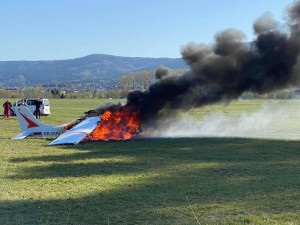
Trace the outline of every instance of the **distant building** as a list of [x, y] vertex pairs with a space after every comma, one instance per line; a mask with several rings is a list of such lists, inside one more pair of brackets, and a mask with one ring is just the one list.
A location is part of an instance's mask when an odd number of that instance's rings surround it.
[[7, 88], [4, 90], [11, 92], [17, 92], [19, 90], [16, 88]]

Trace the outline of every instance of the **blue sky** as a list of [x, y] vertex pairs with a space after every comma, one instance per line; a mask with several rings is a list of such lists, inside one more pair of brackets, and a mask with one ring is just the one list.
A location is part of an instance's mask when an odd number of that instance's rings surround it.
[[253, 38], [252, 25], [254, 20], [266, 11], [271, 12], [277, 20], [283, 20], [285, 6], [292, 4], [293, 0], [205, 0], [65, 0], [1, 0], [0, 11], [0, 61], [19, 60], [44, 60], [65, 59], [81, 57], [95, 53], [125, 56], [150, 57], [180, 57], [180, 47], [190, 42], [203, 43], [212, 43], [215, 32], [229, 28], [235, 28], [243, 31], [247, 36], [250, 42]]

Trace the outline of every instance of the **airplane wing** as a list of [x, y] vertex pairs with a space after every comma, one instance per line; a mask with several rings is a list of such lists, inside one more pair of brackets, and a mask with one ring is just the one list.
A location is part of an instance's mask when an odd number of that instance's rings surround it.
[[98, 122], [102, 121], [100, 117], [89, 117], [77, 125], [73, 128], [59, 136], [59, 137], [49, 144], [49, 145], [68, 144], [77, 144], [83, 139], [97, 127]]
[[20, 134], [10, 139], [23, 139], [29, 136], [30, 136], [30, 132], [24, 132]]

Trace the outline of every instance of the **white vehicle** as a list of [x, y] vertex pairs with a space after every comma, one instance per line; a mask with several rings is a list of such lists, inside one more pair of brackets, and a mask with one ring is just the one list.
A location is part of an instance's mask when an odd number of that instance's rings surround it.
[[59, 137], [48, 145], [69, 144], [78, 144], [82, 140], [97, 127], [99, 122], [101, 121], [101, 117], [89, 117], [84, 120], [71, 128], [66, 132], [66, 127], [70, 124], [66, 124], [58, 126], [53, 126], [45, 124], [37, 120], [29, 110], [26, 106], [20, 106], [22, 105], [16, 107], [15, 111], [23, 133], [22, 133], [11, 139], [23, 139], [27, 137]]
[[[36, 109], [35, 103], [36, 105], [37, 98], [26, 98], [21, 100], [20, 99], [17, 103], [17, 106], [20, 106], [24, 99], [24, 101], [28, 108], [31, 113], [34, 114], [34, 112]], [[46, 116], [50, 114], [50, 103], [48, 99], [39, 98], [42, 102], [42, 106], [41, 104], [40, 109], [42, 115]], [[16, 103], [12, 105], [11, 110], [11, 115], [16, 115]]]

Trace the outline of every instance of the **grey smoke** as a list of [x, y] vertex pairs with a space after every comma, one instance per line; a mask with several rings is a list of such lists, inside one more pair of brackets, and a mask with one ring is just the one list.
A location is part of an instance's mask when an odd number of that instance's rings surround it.
[[300, 1], [296, 1], [287, 11], [288, 19], [289, 32], [280, 28], [279, 23], [274, 20], [271, 15], [267, 14], [256, 20], [253, 26], [257, 36], [253, 43], [255, 46], [254, 50], [250, 50], [249, 45], [246, 43], [245, 36], [242, 32], [231, 28], [217, 33], [214, 38], [215, 42], [213, 45], [191, 43], [183, 47], [181, 51], [183, 58], [190, 67], [190, 71], [182, 75], [172, 74], [172, 71], [158, 69], [156, 76], [160, 79], [145, 92], [136, 91], [128, 95], [128, 104], [134, 106], [141, 111], [144, 127], [151, 126], [161, 117], [169, 116], [170, 113], [179, 109], [188, 110], [194, 107], [199, 107], [238, 98], [242, 94], [247, 91], [260, 94], [286, 89], [293, 87], [299, 87], [300, 45]]
[[169, 73], [170, 75], [170, 71], [167, 67], [161, 66], [156, 70], [155, 76], [157, 80], [158, 79], [160, 80], [167, 76]]
[[[263, 104], [260, 109], [253, 113], [231, 114], [229, 115], [223, 112], [217, 112], [206, 115], [202, 120], [192, 117], [174, 118], [170, 118], [160, 121], [159, 126], [153, 128], [149, 128], [142, 133], [143, 138], [149, 137], [153, 138], [158, 137], [174, 137], [178, 138], [183, 137], [242, 137], [278, 139], [278, 138], [289, 139], [299, 139], [300, 135], [297, 128], [300, 126], [300, 108], [296, 107], [293, 112], [291, 105], [279, 103], [275, 103]], [[291, 110], [286, 110], [288, 108]]]
[[254, 31], [257, 35], [269, 32], [269, 31], [273, 30], [275, 31], [278, 27], [279, 24], [274, 19], [271, 13], [268, 12], [268, 13], [263, 14], [261, 17], [256, 20], [253, 26]]

